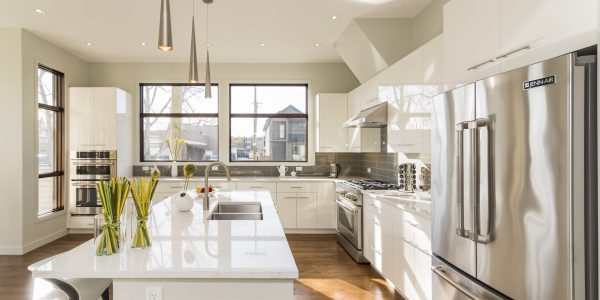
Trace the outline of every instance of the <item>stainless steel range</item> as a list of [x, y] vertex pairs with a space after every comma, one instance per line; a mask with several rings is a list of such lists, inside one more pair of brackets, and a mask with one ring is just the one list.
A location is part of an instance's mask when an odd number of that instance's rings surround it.
[[348, 253], [352, 256], [354, 260], [360, 263], [368, 263], [363, 254], [363, 226], [362, 222], [363, 218], [363, 196], [362, 192], [366, 190], [397, 190], [400, 188], [396, 185], [374, 180], [352, 180], [337, 182], [336, 185], [337, 224], [337, 242], [344, 247]]

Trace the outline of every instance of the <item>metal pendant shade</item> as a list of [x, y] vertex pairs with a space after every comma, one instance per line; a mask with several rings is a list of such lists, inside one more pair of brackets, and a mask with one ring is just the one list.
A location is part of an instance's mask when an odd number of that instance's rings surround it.
[[206, 69], [205, 88], [205, 98], [207, 99], [211, 99], [212, 97], [211, 84], [211, 80], [210, 67], [209, 52], [207, 48], [206, 57]]
[[195, 29], [195, 25], [194, 18], [192, 18], [192, 24], [191, 45], [190, 53], [189, 70], [189, 82], [192, 83], [197, 83], [198, 81], [198, 76], [197, 59], [196, 50]]
[[159, 31], [158, 48], [163, 51], [173, 51], [172, 34], [171, 27], [170, 8], [170, 4], [169, 0], [161, 0], [160, 20]]

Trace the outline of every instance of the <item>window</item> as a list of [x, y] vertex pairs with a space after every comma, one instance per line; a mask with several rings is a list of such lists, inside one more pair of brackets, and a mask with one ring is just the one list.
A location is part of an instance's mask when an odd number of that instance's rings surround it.
[[37, 92], [38, 114], [37, 124], [38, 130], [38, 216], [43, 216], [53, 212], [59, 211], [64, 209], [63, 184], [64, 180], [63, 159], [64, 97], [63, 74], [59, 72], [40, 65], [37, 74]]
[[[173, 160], [197, 162], [204, 161], [218, 161], [218, 85], [212, 85], [212, 99], [204, 99], [204, 84], [140, 84], [141, 109], [140, 120], [141, 161], [169, 161]], [[173, 140], [178, 137], [184, 141], [179, 158], [173, 158], [166, 142], [167, 139]]]
[[293, 161], [306, 162], [307, 158], [308, 84], [287, 84], [283, 85], [271, 84], [231, 84], [230, 89], [230, 161], [250, 161], [283, 162]]

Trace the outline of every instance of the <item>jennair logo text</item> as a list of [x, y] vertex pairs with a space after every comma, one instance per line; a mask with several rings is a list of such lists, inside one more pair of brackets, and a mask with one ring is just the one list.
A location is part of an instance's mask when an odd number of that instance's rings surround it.
[[537, 87], [554, 84], [556, 81], [556, 79], [554, 75], [543, 78], [529, 81], [527, 81], [523, 82], [523, 89], [526, 90]]

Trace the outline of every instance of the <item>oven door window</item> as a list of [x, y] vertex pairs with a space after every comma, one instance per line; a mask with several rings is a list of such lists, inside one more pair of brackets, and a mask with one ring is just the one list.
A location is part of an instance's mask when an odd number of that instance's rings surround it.
[[77, 187], [76, 190], [76, 206], [90, 207], [94, 207], [99, 206], [99, 199], [97, 189], [96, 187]]
[[355, 231], [354, 225], [355, 223], [355, 219], [354, 221], [355, 216], [353, 212], [349, 211], [338, 205], [337, 207], [338, 211], [338, 226], [340, 226], [344, 228], [349, 232], [347, 233], [354, 233]]
[[111, 174], [111, 166], [108, 165], [104, 166], [85, 165], [81, 165], [76, 167], [76, 174], [79, 175], [103, 175], [110, 176]]

